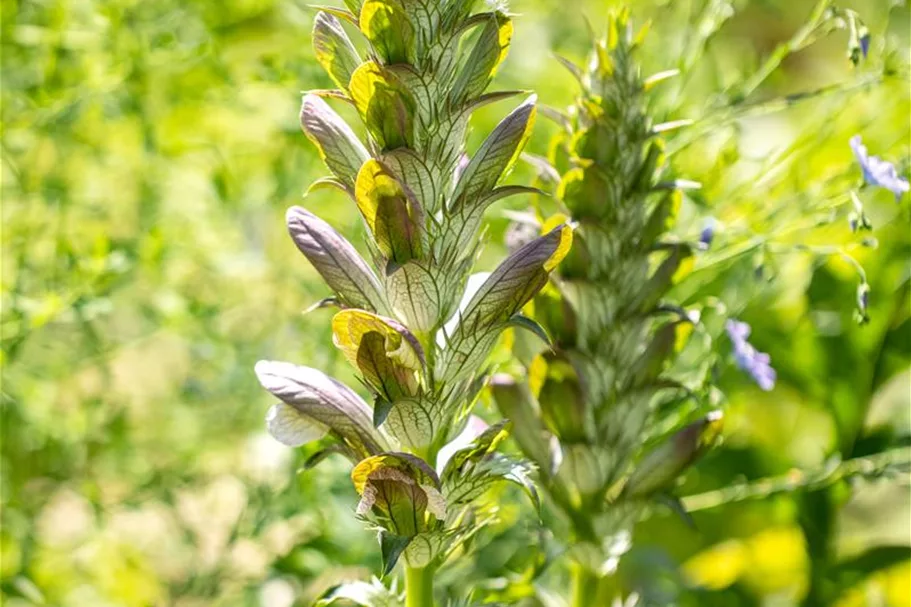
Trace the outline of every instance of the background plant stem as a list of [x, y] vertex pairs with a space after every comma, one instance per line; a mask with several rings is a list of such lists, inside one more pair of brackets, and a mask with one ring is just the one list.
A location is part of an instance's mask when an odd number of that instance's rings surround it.
[[432, 569], [427, 567], [421, 568], [406, 566], [405, 573], [406, 607], [433, 607], [433, 573]]
[[572, 567], [571, 574], [571, 607], [586, 607], [593, 604], [597, 594], [599, 581], [597, 575], [589, 569], [577, 564]]

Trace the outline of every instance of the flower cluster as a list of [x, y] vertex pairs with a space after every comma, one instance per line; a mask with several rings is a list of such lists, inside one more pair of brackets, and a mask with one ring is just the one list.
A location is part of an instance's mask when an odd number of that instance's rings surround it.
[[908, 180], [899, 176], [894, 164], [874, 156], [869, 155], [860, 135], [856, 135], [850, 139], [850, 146], [861, 168], [864, 180], [867, 184], [889, 190], [894, 194], [898, 201], [911, 187]]
[[726, 322], [725, 328], [733, 346], [734, 356], [738, 367], [750, 375], [762, 390], [769, 391], [773, 389], [777, 378], [776, 371], [772, 368], [769, 355], [759, 351], [747, 341], [752, 329], [747, 323], [731, 319]]
[[[300, 123], [332, 174], [311, 186], [335, 188], [359, 210], [369, 230], [370, 262], [328, 224], [302, 207], [291, 207], [286, 217], [290, 237], [333, 292], [321, 305], [341, 308], [332, 319], [333, 340], [371, 394], [371, 403], [321, 371], [284, 362], [262, 361], [255, 366], [260, 383], [280, 401], [267, 414], [268, 427], [276, 438], [292, 447], [321, 439], [324, 446], [312, 463], [331, 452], [343, 453], [353, 462], [352, 481], [361, 498], [356, 512], [378, 530], [387, 574], [402, 555], [407, 562], [406, 591], [410, 605], [430, 605], [433, 572], [460, 541], [475, 532], [470, 515], [475, 501], [494, 480], [505, 479], [527, 484], [524, 464], [494, 452], [510, 428], [506, 422], [484, 429], [469, 423], [471, 408], [486, 379], [485, 359], [504, 328], [529, 324], [518, 312], [538, 291], [570, 248], [572, 229], [560, 224], [516, 250], [470, 293], [463, 295], [480, 243], [481, 216], [498, 199], [537, 190], [515, 185], [501, 185], [528, 139], [537, 108], [531, 96], [501, 121], [469, 159], [464, 152], [468, 119], [478, 107], [521, 94], [515, 91], [484, 93], [507, 52], [512, 34], [512, 19], [500, 10], [472, 13], [473, 1], [349, 0], [348, 10], [330, 9], [317, 13], [313, 34], [315, 55], [338, 88], [304, 95]], [[363, 142], [326, 101], [348, 102], [355, 108], [368, 134]], [[340, 21], [356, 26], [370, 50], [366, 59], [359, 54]]]

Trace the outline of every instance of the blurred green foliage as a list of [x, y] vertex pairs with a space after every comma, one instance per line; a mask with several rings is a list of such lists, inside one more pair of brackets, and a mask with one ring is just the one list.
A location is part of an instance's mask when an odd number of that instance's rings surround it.
[[[331, 343], [327, 311], [300, 312], [327, 292], [284, 232], [282, 214], [324, 170], [296, 123], [301, 90], [331, 86], [313, 58], [308, 39], [313, 13], [302, 1], [2, 0], [2, 27], [2, 529], [0, 533], [0, 586], [6, 606], [305, 605], [338, 580], [369, 577], [377, 568], [373, 539], [353, 518], [354, 498], [342, 460], [313, 473], [295, 473], [307, 454], [286, 449], [264, 434], [262, 418], [269, 403], [251, 372], [257, 358], [291, 359], [352, 380]], [[632, 3], [635, 19], [654, 18], [645, 60], [648, 72], [692, 64], [691, 77], [672, 85], [669, 119], [694, 118], [705, 135], [673, 157], [676, 172], [706, 186], [687, 201], [689, 237], [699, 231], [698, 217], [713, 214], [726, 226], [719, 238], [748, 244], [723, 259], [707, 255], [683, 300], [713, 295], [754, 326], [754, 343], [770, 354], [781, 380], [773, 394], [762, 393], [734, 370], [718, 378], [730, 401], [725, 443], [690, 474], [681, 495], [711, 492], [753, 479], [819, 469], [831, 461], [908, 448], [911, 431], [911, 331], [909, 203], [882, 191], [862, 191], [875, 232], [855, 235], [846, 227], [846, 193], [860, 181], [846, 140], [860, 131], [872, 153], [897, 161], [906, 174], [910, 154], [908, 72], [891, 73], [894, 49], [907, 60], [911, 16], [907, 3], [884, 0], [845, 2], [862, 13], [874, 35], [870, 61], [855, 70], [845, 58], [846, 34], [836, 34], [792, 57], [744, 103], [833, 86], [838, 89], [794, 104], [785, 111], [718, 123], [701, 119], [801, 25], [813, 1], [646, 1]], [[699, 510], [694, 530], [666, 512], [643, 524], [622, 576], [661, 605], [909, 605], [911, 509], [906, 471], [896, 477], [854, 478]], [[573, 80], [549, 57], [552, 50], [579, 59], [588, 47], [585, 17], [602, 24], [609, 3], [601, 1], [513, 0], [517, 26], [511, 54], [498, 76], [500, 88], [534, 88], [543, 103], [562, 108], [573, 96]], [[478, 593], [509, 595], [502, 585], [548, 553], [523, 550], [541, 538], [533, 516], [516, 493], [502, 494], [500, 526], [488, 533], [489, 549], [457, 565], [449, 582], [476, 580]], [[315, 193], [307, 206], [361, 244], [364, 230], [350, 204], [335, 194]], [[836, 249], [862, 263], [872, 290], [869, 324], [860, 328], [851, 319], [858, 276]], [[698, 16], [705, 4], [736, 8], [704, 46], [700, 44]], [[500, 208], [492, 210], [489, 249], [479, 266], [501, 257], [507, 221]], [[542, 120], [528, 149], [543, 154], [553, 127]], [[478, 133], [489, 130], [503, 108], [480, 111]], [[553, 569], [548, 583], [559, 589], [562, 572]], [[527, 167], [514, 180], [531, 179]]]

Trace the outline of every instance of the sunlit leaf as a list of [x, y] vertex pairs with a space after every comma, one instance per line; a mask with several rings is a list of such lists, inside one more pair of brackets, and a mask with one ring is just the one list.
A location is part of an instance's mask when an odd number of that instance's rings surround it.
[[386, 531], [385, 529], [381, 529], [378, 534], [381, 551], [382, 565], [382, 574], [384, 577], [390, 574], [393, 570], [399, 559], [412, 540], [414, 536], [403, 536], [395, 535]]
[[421, 402], [420, 400], [404, 398], [391, 404], [385, 418], [384, 429], [404, 446], [413, 449], [422, 449], [427, 447], [434, 439], [439, 422], [435, 417], [430, 403]]
[[691, 247], [686, 244], [676, 244], [671, 246], [669, 255], [665, 258], [645, 284], [641, 288], [639, 292], [638, 309], [644, 312], [650, 311], [673, 285], [678, 283], [692, 268], [694, 261]]
[[441, 294], [435, 280], [429, 270], [419, 262], [412, 261], [403, 265], [390, 274], [386, 276], [386, 289], [391, 307], [394, 313], [416, 331], [429, 332], [438, 327], [442, 319], [442, 309]]
[[654, 209], [640, 235], [640, 242], [646, 247], [650, 246], [656, 242], [660, 236], [672, 228], [678, 216], [682, 202], [682, 193], [678, 190], [673, 190], [663, 196]]
[[491, 273], [460, 313], [460, 319], [447, 343], [441, 365], [445, 378], [452, 379], [480, 365], [497, 338], [500, 329], [504, 328], [507, 321], [523, 307], [547, 282], [549, 273], [565, 257], [571, 245], [572, 231], [569, 226], [563, 225], [516, 250]]

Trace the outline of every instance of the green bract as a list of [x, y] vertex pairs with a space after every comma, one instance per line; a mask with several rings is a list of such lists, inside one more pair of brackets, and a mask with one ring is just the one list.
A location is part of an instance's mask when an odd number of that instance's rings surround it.
[[[482, 214], [489, 205], [506, 196], [538, 192], [532, 188], [502, 184], [529, 137], [535, 116], [535, 97], [529, 97], [499, 123], [469, 160], [465, 158], [465, 135], [470, 115], [481, 106], [519, 93], [483, 93], [507, 52], [513, 29], [510, 17], [499, 11], [473, 13], [474, 1], [369, 0], [317, 15], [313, 38], [316, 56], [339, 89], [305, 94], [301, 114], [302, 129], [317, 147], [331, 175], [313, 184], [333, 186], [349, 197], [370, 231], [371, 264], [330, 226], [300, 206], [288, 210], [287, 221], [291, 237], [334, 293], [325, 303], [342, 307], [332, 320], [333, 340], [374, 398], [370, 406], [345, 387], [315, 370], [283, 363], [261, 362], [256, 369], [263, 385], [283, 402], [270, 411], [269, 428], [285, 444], [298, 445], [324, 436], [355, 463], [352, 479], [361, 498], [357, 513], [379, 528], [386, 573], [403, 554], [411, 568], [432, 571], [472, 528], [468, 514], [474, 502], [493, 480], [509, 479], [530, 489], [527, 466], [494, 452], [509, 427], [503, 423], [483, 432], [464, 430], [473, 403], [486, 380], [485, 359], [503, 330], [514, 324], [538, 327], [518, 313], [547, 282], [548, 276], [569, 250], [573, 231], [561, 224], [506, 258], [458, 310], [478, 249]], [[326, 101], [351, 102], [369, 135], [363, 142]], [[369, 47], [368, 58], [359, 57], [340, 20], [356, 25]], [[458, 437], [458, 442], [438, 458], [441, 449]]]

